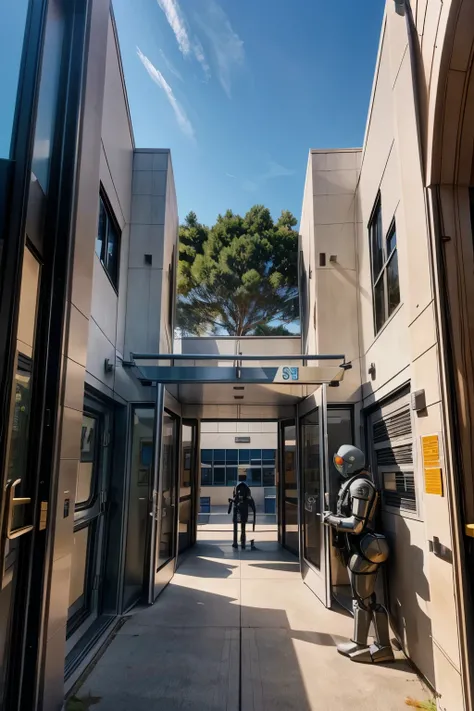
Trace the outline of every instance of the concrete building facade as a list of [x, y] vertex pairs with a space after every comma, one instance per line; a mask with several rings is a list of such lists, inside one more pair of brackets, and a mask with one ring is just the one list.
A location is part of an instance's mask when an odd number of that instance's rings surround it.
[[[280, 542], [299, 555], [306, 584], [312, 563], [319, 571], [317, 594], [329, 607], [331, 594], [342, 601], [349, 582], [328, 543], [320, 519], [325, 494], [333, 498], [331, 455], [349, 439], [364, 448], [382, 496], [382, 520], [392, 547], [385, 592], [394, 632], [401, 647], [437, 693], [440, 710], [472, 709], [474, 637], [472, 591], [474, 502], [472, 474], [473, 349], [474, 7], [470, 0], [387, 1], [364, 144], [360, 149], [310, 151], [300, 230], [301, 339], [173, 339], [178, 217], [170, 151], [135, 148], [114, 21], [109, 0], [25, 0], [11, 17], [17, 45], [4, 95], [9, 119], [0, 140], [0, 451], [2, 465], [0, 625], [0, 707], [60, 711], [64, 696], [127, 611], [139, 600], [152, 603], [174, 574], [178, 554], [193, 543], [203, 462], [199, 450], [213, 450], [211, 498], [228, 498], [218, 479], [241, 464], [237, 451], [265, 477], [274, 469]], [[248, 387], [229, 383], [170, 385], [165, 389], [136, 375], [132, 354], [189, 354], [188, 367], [198, 367], [192, 355], [208, 355], [210, 365], [239, 367], [239, 356], [269, 355], [276, 358], [343, 353], [353, 368], [323, 389], [297, 383]], [[328, 438], [317, 439], [323, 419]]]
[[389, 604], [393, 627], [401, 645], [440, 696], [439, 707], [444, 709], [471, 708], [471, 675], [469, 661], [472, 633], [469, 573], [472, 484], [471, 476], [472, 340], [471, 307], [473, 252], [472, 196], [473, 192], [473, 72], [474, 6], [468, 2], [435, 2], [396, 3], [387, 1], [364, 143], [361, 150], [312, 150], [309, 156], [301, 223], [301, 259], [305, 289], [304, 327], [306, 352], [345, 351], [355, 366], [341, 388], [328, 394], [355, 403], [357, 424], [356, 441], [367, 448], [372, 471], [382, 491], [383, 522], [392, 546], [392, 561], [388, 569]]

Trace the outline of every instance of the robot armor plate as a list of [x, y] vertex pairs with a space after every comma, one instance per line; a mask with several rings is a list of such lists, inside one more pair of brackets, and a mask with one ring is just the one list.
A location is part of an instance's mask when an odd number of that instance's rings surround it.
[[360, 549], [363, 556], [369, 561], [375, 564], [382, 564], [389, 558], [389, 547], [386, 539], [384, 535], [372, 532], [368, 532], [360, 539]]

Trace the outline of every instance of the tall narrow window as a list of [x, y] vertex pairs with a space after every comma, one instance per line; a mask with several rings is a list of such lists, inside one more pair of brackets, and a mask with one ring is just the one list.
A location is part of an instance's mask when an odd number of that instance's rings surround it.
[[369, 225], [369, 233], [371, 260], [372, 283], [375, 333], [379, 332], [384, 324], [394, 311], [400, 302], [397, 244], [395, 219], [392, 223], [386, 237], [383, 236], [381, 201], [379, 195]]
[[115, 289], [118, 289], [119, 260], [120, 252], [120, 239], [121, 235], [111, 210], [101, 195], [100, 199], [98, 227], [96, 242], [96, 253], [99, 258]]

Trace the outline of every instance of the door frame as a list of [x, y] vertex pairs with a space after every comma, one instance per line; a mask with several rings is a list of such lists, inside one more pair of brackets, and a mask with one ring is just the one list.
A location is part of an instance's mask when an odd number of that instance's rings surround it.
[[[177, 516], [177, 558], [181, 555], [195, 544], [197, 533], [197, 504], [196, 491], [198, 480], [197, 476], [199, 451], [198, 447], [199, 441], [199, 423], [197, 419], [187, 418], [181, 418], [180, 423], [180, 448], [178, 470], [178, 480], [177, 503], [178, 507]], [[193, 432], [191, 445], [192, 457], [191, 479], [190, 484], [191, 491], [190, 495], [191, 507], [191, 513], [189, 523], [190, 528], [189, 535], [189, 544], [181, 553], [179, 549], [179, 516], [180, 496], [181, 470], [183, 453], [182, 448], [183, 439], [182, 436], [182, 428], [185, 426], [191, 427]]]
[[[295, 427], [295, 433], [297, 428], [297, 417], [278, 421], [278, 475], [279, 477], [277, 490], [278, 494], [278, 541], [283, 547], [287, 548], [285, 504], [285, 442], [284, 431], [286, 427]], [[296, 485], [298, 490], [298, 464], [297, 460], [298, 454], [298, 447], [296, 442], [295, 461]], [[298, 512], [298, 527], [299, 525], [299, 510]], [[288, 548], [292, 553], [294, 551]], [[298, 551], [294, 554], [298, 555]]]
[[[113, 440], [114, 418], [114, 405], [86, 390], [84, 395], [83, 416], [89, 415], [95, 418], [98, 423], [98, 430], [95, 457], [97, 457], [96, 464], [99, 470], [93, 483], [96, 488], [93, 497], [93, 506], [74, 507], [74, 521], [73, 534], [87, 526], [95, 526], [94, 541], [88, 547], [86, 566], [91, 567], [86, 573], [86, 587], [92, 583], [92, 588], [84, 591], [91, 599], [88, 614], [84, 614], [80, 622], [75, 624], [68, 618], [67, 629], [66, 654], [70, 652], [101, 614], [102, 610], [102, 598], [108, 535], [107, 526], [107, 505], [111, 480], [110, 473], [113, 462], [113, 455], [109, 448]], [[95, 511], [89, 515], [85, 512], [91, 509]]]
[[[329, 491], [328, 441], [327, 426], [327, 396], [326, 387], [324, 383], [306, 400], [298, 408], [297, 451], [299, 452], [298, 459], [299, 501], [300, 562], [302, 576], [305, 583], [327, 608], [332, 607], [330, 555], [330, 533], [328, 527], [322, 522], [322, 512], [325, 507], [325, 496]], [[320, 479], [321, 502], [320, 525], [321, 554], [319, 571], [305, 556], [304, 537], [304, 504], [303, 451], [302, 431], [301, 427], [303, 418], [316, 410], [320, 413], [318, 422], [320, 447], [319, 451]]]
[[[181, 455], [181, 427], [182, 417], [165, 406], [165, 386], [161, 383], [157, 383], [156, 388], [155, 422], [153, 447], [154, 451], [152, 481], [150, 496], [150, 513], [151, 521], [149, 537], [149, 552], [148, 603], [153, 604], [157, 597], [168, 584], [172, 578], [176, 569], [178, 550], [179, 471]], [[161, 506], [163, 479], [162, 475], [163, 453], [163, 417], [165, 413], [171, 417], [175, 423], [176, 429], [176, 455], [173, 462], [175, 495], [175, 500], [172, 526], [174, 537], [172, 555], [168, 561], [157, 567], [157, 556], [161, 532]]]

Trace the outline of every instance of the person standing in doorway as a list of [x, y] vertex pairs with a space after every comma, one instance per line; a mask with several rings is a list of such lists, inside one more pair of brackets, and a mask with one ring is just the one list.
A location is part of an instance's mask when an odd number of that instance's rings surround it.
[[233, 507], [233, 548], [238, 548], [238, 525], [240, 522], [241, 530], [241, 548], [245, 550], [246, 540], [246, 525], [248, 520], [249, 508], [252, 509], [255, 523], [256, 513], [255, 503], [252, 497], [250, 488], [246, 482], [247, 474], [239, 474], [239, 482], [233, 492], [233, 498], [229, 500], [229, 506], [228, 513], [231, 513]]

